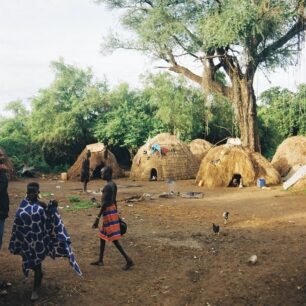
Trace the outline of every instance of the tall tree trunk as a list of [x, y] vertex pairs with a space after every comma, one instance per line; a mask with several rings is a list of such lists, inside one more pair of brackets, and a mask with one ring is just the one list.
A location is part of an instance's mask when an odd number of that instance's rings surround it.
[[242, 145], [243, 147], [247, 147], [256, 152], [260, 152], [260, 147], [258, 129], [257, 123], [256, 100], [253, 85], [253, 76], [250, 80], [245, 77], [241, 79], [236, 77], [232, 79], [233, 92], [232, 97], [232, 101], [234, 105], [236, 117], [239, 123]]
[[253, 80], [255, 72], [255, 69], [249, 69], [247, 73], [243, 75], [237, 71], [239, 69], [231, 69], [228, 73], [232, 83], [230, 87], [220, 84], [214, 80], [214, 72], [211, 65], [206, 65], [204, 71], [201, 85], [205, 93], [212, 91], [218, 92], [229, 99], [233, 104], [236, 118], [239, 123], [242, 145], [244, 147], [248, 147], [253, 151], [260, 152], [260, 147], [257, 123], [256, 102], [256, 98], [253, 87]]

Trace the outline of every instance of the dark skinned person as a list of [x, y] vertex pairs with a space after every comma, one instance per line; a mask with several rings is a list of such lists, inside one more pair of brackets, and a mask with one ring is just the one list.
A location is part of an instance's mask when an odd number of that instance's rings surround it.
[[0, 250], [2, 246], [2, 242], [4, 231], [4, 226], [5, 220], [8, 216], [9, 208], [9, 198], [7, 188], [8, 190], [8, 180], [7, 171], [8, 169], [4, 163], [4, 155], [2, 151], [0, 151]]
[[81, 182], [83, 182], [83, 191], [86, 192], [87, 190], [87, 185], [90, 179], [90, 162], [91, 152], [89, 149], [86, 154], [86, 158], [84, 159], [82, 163], [81, 176]]
[[22, 266], [25, 277], [28, 278], [29, 270], [34, 270], [34, 285], [31, 297], [32, 302], [39, 298], [38, 292], [41, 286], [43, 276], [42, 267], [43, 260], [48, 256], [54, 259], [57, 257], [67, 257], [72, 267], [78, 275], [82, 275], [79, 267], [75, 260], [71, 247], [71, 241], [62, 221], [57, 209], [57, 200], [49, 201], [48, 205], [39, 200], [39, 184], [35, 182], [27, 184], [27, 194], [20, 204], [15, 215], [9, 247], [9, 250], [15, 255], [20, 255], [22, 258]]
[[129, 270], [135, 264], [132, 260], [125, 252], [119, 241], [122, 235], [121, 236], [119, 217], [117, 209], [116, 194], [117, 196], [117, 188], [116, 184], [112, 180], [112, 168], [109, 166], [105, 166], [101, 171], [101, 178], [107, 182], [102, 191], [101, 208], [99, 214], [98, 214], [92, 228], [98, 228], [99, 223], [100, 219], [102, 223], [98, 235], [100, 239], [100, 250], [99, 259], [96, 261], [91, 263], [92, 265], [103, 266], [104, 264], [103, 260], [105, 248], [106, 241], [112, 242], [121, 254], [126, 260], [126, 264], [122, 270]]
[[[5, 159], [4, 154], [0, 149], [0, 256], [2, 256], [1, 251], [3, 240], [4, 229], [5, 221], [8, 216], [9, 208], [8, 182], [8, 178], [7, 173], [8, 169], [5, 164]], [[3, 296], [7, 295], [7, 290], [6, 290], [11, 284], [2, 280], [0, 280], [0, 297]]]

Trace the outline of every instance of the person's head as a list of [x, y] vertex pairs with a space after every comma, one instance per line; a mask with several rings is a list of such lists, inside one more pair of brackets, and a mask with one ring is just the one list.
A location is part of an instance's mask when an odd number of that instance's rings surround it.
[[110, 181], [112, 178], [112, 167], [108, 166], [106, 166], [102, 168], [101, 173], [101, 177], [103, 180]]
[[27, 184], [27, 199], [32, 202], [38, 200], [39, 192], [40, 194], [39, 188], [39, 184], [35, 182], [34, 182]]
[[89, 159], [91, 156], [91, 151], [89, 149], [86, 154], [87, 159]]

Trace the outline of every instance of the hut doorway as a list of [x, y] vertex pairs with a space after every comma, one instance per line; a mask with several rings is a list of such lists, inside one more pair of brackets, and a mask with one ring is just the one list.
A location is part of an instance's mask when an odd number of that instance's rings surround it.
[[154, 168], [152, 168], [150, 174], [150, 181], [157, 181], [157, 170]]
[[102, 162], [93, 170], [92, 177], [92, 179], [101, 179], [101, 172], [102, 168], [106, 165]]
[[242, 183], [242, 176], [239, 174], [235, 173], [232, 177], [232, 178], [228, 186], [229, 187], [237, 187], [241, 184], [239, 183]]

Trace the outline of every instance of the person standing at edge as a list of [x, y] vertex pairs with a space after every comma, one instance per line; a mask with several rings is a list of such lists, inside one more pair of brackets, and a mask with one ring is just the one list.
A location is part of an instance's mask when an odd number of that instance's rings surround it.
[[102, 178], [103, 180], [108, 181], [102, 191], [101, 205], [102, 205], [99, 213], [93, 225], [93, 228], [98, 228], [100, 218], [102, 217], [102, 225], [99, 230], [100, 246], [100, 253], [98, 261], [92, 262], [91, 265], [103, 266], [104, 264], [103, 259], [105, 247], [105, 241], [110, 241], [114, 243], [114, 244], [126, 261], [126, 264], [123, 270], [129, 270], [135, 264], [132, 260], [125, 252], [118, 240], [121, 238], [120, 224], [119, 220], [119, 216], [117, 210], [116, 196], [117, 192], [117, 188], [116, 184], [112, 180], [112, 169], [110, 166], [106, 166], [101, 170]]
[[5, 164], [4, 163], [4, 155], [2, 151], [0, 151], [0, 250], [2, 246], [2, 242], [4, 231], [4, 226], [5, 220], [8, 216], [9, 208], [9, 198], [7, 188], [8, 190], [8, 183], [7, 170], [8, 170]]
[[[1, 251], [3, 239], [4, 229], [5, 220], [8, 216], [9, 208], [9, 198], [7, 188], [8, 190], [8, 183], [7, 170], [8, 170], [5, 164], [4, 163], [4, 155], [2, 151], [0, 149], [0, 254], [1, 256]], [[4, 296], [7, 295], [7, 290], [4, 290], [11, 284], [3, 281], [0, 281], [0, 296]]]
[[83, 182], [83, 191], [86, 192], [87, 190], [87, 185], [89, 181], [90, 177], [90, 162], [91, 152], [89, 149], [86, 154], [86, 158], [84, 159], [82, 163], [81, 176], [81, 182]]

